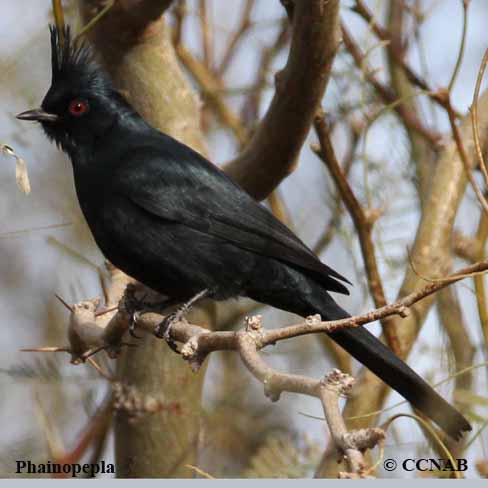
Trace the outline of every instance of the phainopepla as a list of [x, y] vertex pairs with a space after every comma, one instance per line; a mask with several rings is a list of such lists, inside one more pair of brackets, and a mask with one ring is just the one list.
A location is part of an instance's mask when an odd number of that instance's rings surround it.
[[[344, 277], [320, 261], [304, 243], [220, 170], [192, 149], [150, 126], [113, 87], [108, 77], [94, 61], [87, 45], [74, 42], [67, 27], [62, 40], [57, 29], [51, 26], [52, 84], [39, 109], [18, 114], [18, 119], [39, 121], [48, 137], [64, 150], [72, 161], [76, 190], [81, 208], [99, 247], [111, 262], [132, 277], [175, 301], [183, 303], [195, 296], [205, 295], [215, 300], [243, 296], [305, 317], [317, 313], [327, 320], [346, 318], [350, 315], [336, 304], [329, 292], [348, 294]], [[418, 375], [367, 329], [360, 327], [340, 330], [329, 334], [337, 343], [456, 439], [471, 428], [467, 420], [439, 395]]]

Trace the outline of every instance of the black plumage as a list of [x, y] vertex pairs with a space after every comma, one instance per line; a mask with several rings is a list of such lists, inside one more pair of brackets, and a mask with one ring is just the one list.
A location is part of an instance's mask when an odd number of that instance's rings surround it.
[[[245, 296], [281, 309], [304, 316], [318, 313], [328, 321], [350, 316], [335, 303], [328, 291], [348, 294], [345, 278], [319, 260], [303, 242], [214, 165], [190, 148], [147, 124], [114, 88], [105, 74], [93, 60], [87, 47], [74, 45], [68, 28], [64, 34], [64, 43], [60, 42], [57, 29], [51, 28], [53, 80], [40, 109], [19, 114], [19, 118], [40, 121], [47, 135], [65, 150], [72, 160], [76, 190], [82, 210], [98, 245], [106, 257], [118, 267], [144, 284], [179, 302], [184, 302], [205, 289], [209, 290], [209, 296], [216, 300]], [[467, 421], [419, 376], [364, 327], [333, 332], [330, 336], [351, 354], [455, 438], [471, 428]]]

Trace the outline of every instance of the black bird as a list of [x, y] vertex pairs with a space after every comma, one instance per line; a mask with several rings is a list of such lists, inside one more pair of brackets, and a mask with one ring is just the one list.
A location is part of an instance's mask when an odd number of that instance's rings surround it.
[[[184, 303], [201, 293], [217, 301], [242, 296], [303, 316], [319, 314], [327, 321], [350, 316], [334, 300], [328, 292], [348, 293], [344, 277], [320, 261], [304, 243], [220, 170], [192, 149], [150, 126], [113, 87], [108, 77], [94, 61], [88, 45], [74, 43], [68, 27], [61, 41], [58, 29], [51, 26], [52, 62], [52, 84], [42, 103], [42, 108], [18, 114], [18, 119], [39, 121], [48, 137], [59, 145], [69, 156], [72, 162], [76, 189], [81, 208], [99, 247], [111, 262], [132, 277], [175, 301]], [[467, 420], [438, 394], [417, 374], [364, 327], [336, 331], [329, 336], [455, 439], [471, 428]]]

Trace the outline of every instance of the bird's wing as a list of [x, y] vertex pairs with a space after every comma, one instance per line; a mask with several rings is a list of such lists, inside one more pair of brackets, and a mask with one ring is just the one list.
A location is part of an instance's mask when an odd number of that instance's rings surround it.
[[305, 270], [323, 284], [327, 290], [348, 294], [347, 288], [335, 279], [350, 282], [331, 268], [321, 262], [310, 249], [270, 212], [258, 203], [215, 166], [193, 150], [168, 137], [167, 141], [154, 147], [146, 147], [132, 151], [124, 159], [129, 163], [123, 164], [115, 183], [116, 188], [121, 191], [134, 203], [146, 211], [163, 219], [181, 223], [197, 230], [226, 240], [241, 248], [265, 255]]

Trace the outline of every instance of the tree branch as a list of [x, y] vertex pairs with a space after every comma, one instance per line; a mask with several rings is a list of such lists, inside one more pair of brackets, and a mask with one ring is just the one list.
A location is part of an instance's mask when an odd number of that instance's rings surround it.
[[[333, 332], [345, 328], [358, 327], [390, 316], [409, 317], [409, 308], [437, 292], [463, 279], [484, 274], [488, 269], [488, 261], [480, 261], [464, 268], [442, 279], [433, 280], [419, 289], [391, 303], [363, 314], [332, 321], [322, 321], [320, 315], [311, 316], [299, 324], [266, 330], [262, 328], [260, 315], [246, 319], [246, 331], [255, 331], [253, 339], [258, 349], [274, 344], [279, 341], [310, 334]], [[107, 314], [96, 312], [97, 299], [83, 301], [70, 307], [70, 319], [68, 333], [70, 344], [57, 349], [74, 354], [79, 354], [75, 358], [77, 364], [86, 360], [86, 353], [94, 348], [106, 349], [111, 357], [120, 355], [124, 335], [128, 332], [130, 319], [136, 309], [140, 307], [140, 300], [135, 296], [140, 293], [145, 294], [144, 288], [139, 285], [128, 286], [116, 312], [112, 311]], [[185, 360], [189, 361], [194, 371], [199, 369], [210, 352], [226, 350], [241, 350], [239, 331], [210, 331], [205, 328], [188, 323], [185, 319], [173, 324], [170, 333], [172, 340], [183, 344], [180, 353]], [[160, 313], [142, 311], [138, 309], [137, 326], [146, 332], [153, 333], [163, 318]], [[24, 349], [24, 351], [39, 351], [52, 352], [54, 347]], [[76, 335], [72, 333], [74, 327], [77, 331]]]
[[364, 74], [365, 79], [372, 85], [376, 92], [382, 99], [385, 104], [391, 105], [406, 126], [423, 136], [429, 143], [435, 147], [439, 145], [441, 138], [440, 134], [425, 126], [418, 118], [416, 114], [407, 108], [405, 104], [399, 103], [396, 94], [392, 91], [390, 87], [384, 84], [376, 77], [374, 73], [365, 66], [365, 57], [357, 43], [356, 43], [344, 24], [342, 24], [342, 31], [344, 43], [357, 66]]
[[[314, 122], [315, 130], [319, 140], [319, 146], [315, 151], [327, 167], [347, 209], [354, 223], [359, 239], [362, 254], [365, 265], [368, 285], [376, 307], [383, 307], [387, 303], [377, 263], [375, 248], [373, 240], [373, 225], [381, 213], [365, 210], [360, 204], [351, 188], [343, 171], [337, 159], [331, 142], [329, 129], [323, 111], [319, 111]], [[389, 346], [394, 352], [399, 353], [398, 341], [392, 330], [388, 325], [387, 321], [382, 321], [382, 328]]]
[[338, 24], [339, 0], [330, 0], [326, 2], [319, 0], [311, 0], [306, 2], [298, 2], [294, 5], [292, 41], [288, 60], [284, 70], [276, 75], [276, 91], [268, 111], [253, 136], [249, 144], [237, 158], [226, 165], [225, 170], [229, 176], [239, 183], [246, 191], [259, 200], [263, 199], [292, 171], [317, 109], [324, 93], [330, 73], [333, 59], [339, 43], [339, 28]]
[[[467, 185], [467, 177], [462, 163], [458, 158], [456, 145], [453, 141], [443, 149], [432, 177], [431, 190], [424, 204], [421, 219], [410, 255], [416, 269], [408, 268], [398, 297], [407, 296], [423, 288], [425, 282], [422, 276], [434, 278], [444, 275], [450, 264], [451, 238], [455, 217]], [[388, 390], [386, 386], [373, 374], [364, 369], [356, 384], [356, 394], [347, 401], [345, 413], [346, 417], [358, 417], [381, 409]], [[415, 341], [425, 318], [433, 302], [432, 298], [427, 298], [413, 305], [413, 312], [402, 321], [394, 320], [392, 324], [399, 339], [403, 358], [407, 356]], [[460, 130], [468, 151], [468, 160], [475, 162], [475, 150], [469, 117], [464, 117]], [[483, 151], [486, 155], [488, 145], [488, 116], [480, 115], [480, 131]], [[480, 114], [488, 114], [488, 92], [485, 92], [479, 102]], [[376, 421], [375, 415], [360, 421], [354, 421], [355, 426], [371, 425]]]
[[[264, 330], [259, 316], [247, 318], [245, 329], [234, 332], [224, 331], [211, 331], [189, 323], [184, 319], [172, 325], [170, 332], [172, 340], [183, 344], [180, 350], [181, 357], [187, 361], [195, 372], [199, 370], [210, 352], [221, 350], [234, 350], [238, 352], [246, 368], [264, 385], [265, 393], [272, 401], [277, 401], [282, 392], [300, 393], [320, 398], [324, 408], [326, 418], [336, 447], [344, 456], [353, 475], [363, 477], [369, 475], [361, 452], [374, 446], [385, 437], [381, 430], [374, 429], [349, 433], [337, 407], [338, 394], [350, 390], [352, 378], [335, 371], [322, 380], [274, 371], [258, 354], [261, 349], [282, 340], [313, 333], [332, 332], [344, 327], [356, 327], [391, 315], [408, 316], [407, 309], [424, 298], [462, 279], [488, 271], [488, 260], [469, 266], [443, 279], [432, 281], [419, 290], [393, 303], [359, 316], [334, 321], [322, 322], [319, 316], [310, 317], [303, 323], [276, 329]], [[131, 354], [136, 348], [125, 353], [125, 362], [119, 362], [117, 376], [124, 380], [109, 379], [114, 386], [115, 406], [119, 414], [116, 423], [120, 436], [129, 431], [131, 443], [141, 446], [140, 432], [154, 445], [164, 437], [161, 427], [140, 428], [152, 424], [162, 416], [176, 417], [183, 414], [188, 417], [187, 403], [182, 400], [171, 400], [176, 397], [168, 391], [168, 381], [163, 388], [154, 372], [151, 380], [158, 388], [148, 389], [142, 378], [150, 371], [149, 364], [155, 362], [155, 357], [144, 351], [145, 364], [136, 355], [138, 370], [128, 375], [127, 367], [132, 367]], [[117, 311], [97, 312], [98, 300], [90, 300], [67, 307], [70, 312], [68, 335], [71, 345], [60, 348], [30, 348], [25, 351], [51, 352], [55, 350], [69, 352], [75, 365], [85, 361], [91, 351], [105, 349], [110, 357], [119, 356], [124, 336], [128, 331], [135, 304], [141, 304], [135, 295], [138, 291], [145, 292], [141, 285], [131, 285], [126, 290]], [[138, 328], [152, 334], [162, 319], [160, 314], [148, 313], [141, 316], [137, 321]], [[132, 458], [138, 469], [135, 473], [133, 466], [117, 468], [123, 472], [138, 475], [144, 467], [136, 458]], [[178, 454], [184, 460], [189, 454], [184, 450]], [[154, 468], [146, 467], [147, 472], [152, 473]], [[178, 458], [173, 462], [175, 467], [179, 465]], [[145, 335], [146, 346], [150, 335]], [[190, 392], [186, 388], [185, 399]]]

